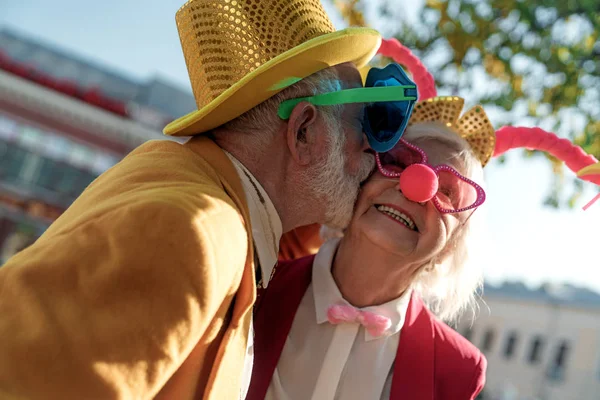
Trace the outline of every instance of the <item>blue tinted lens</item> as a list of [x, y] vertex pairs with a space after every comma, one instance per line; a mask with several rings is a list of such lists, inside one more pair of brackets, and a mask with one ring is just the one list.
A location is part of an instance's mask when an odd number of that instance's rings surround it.
[[414, 103], [411, 101], [401, 101], [397, 102], [388, 102], [374, 103], [365, 108], [365, 129], [371, 148], [378, 152], [384, 152], [388, 151], [395, 145], [402, 135], [410, 117]]
[[372, 130], [372, 134], [377, 141], [384, 142], [392, 139], [402, 125], [408, 113], [409, 106], [409, 102], [396, 102], [392, 103], [375, 103], [367, 108], [367, 117], [369, 120]]
[[387, 152], [399, 141], [407, 125], [417, 98], [417, 92], [415, 84], [408, 77], [402, 68], [398, 64], [392, 63], [382, 69], [378, 68], [373, 68], [370, 70], [365, 83], [365, 87], [390, 86], [398, 86], [409, 85], [414, 86], [414, 89], [404, 89], [404, 95], [415, 100], [407, 100], [387, 102], [377, 102], [366, 107], [365, 114], [365, 133], [367, 134], [371, 148], [378, 152]]

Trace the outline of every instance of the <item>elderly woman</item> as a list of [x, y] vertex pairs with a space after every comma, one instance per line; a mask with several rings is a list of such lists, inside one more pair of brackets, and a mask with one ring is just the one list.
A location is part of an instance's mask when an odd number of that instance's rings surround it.
[[312, 399], [316, 400], [341, 399], [474, 399], [484, 386], [486, 359], [477, 349], [434, 315], [447, 320], [453, 319], [474, 302], [475, 293], [481, 283], [481, 273], [466, 262], [469, 228], [473, 213], [486, 197], [482, 188], [482, 161], [466, 140], [440, 122], [415, 123], [406, 131], [405, 137], [392, 151], [380, 155], [377, 171], [363, 186], [352, 220], [342, 239], [332, 239], [321, 247], [317, 255], [281, 264], [267, 289], [257, 304], [255, 318], [255, 365], [248, 399]]
[[[474, 107], [460, 117], [464, 101], [456, 97], [435, 97], [419, 103], [411, 118], [412, 124], [401, 141], [390, 152], [378, 155], [378, 170], [363, 186], [351, 221], [342, 238], [326, 242], [316, 255], [281, 263], [267, 289], [258, 300], [255, 310], [255, 366], [247, 400], [340, 399], [433, 399], [456, 400], [474, 399], [482, 389], [485, 381], [486, 359], [476, 348], [440, 320], [454, 320], [474, 303], [476, 291], [481, 286], [481, 272], [467, 260], [467, 249], [473, 247], [472, 225], [480, 213], [474, 213], [486, 198], [482, 186], [482, 169], [492, 156], [497, 156], [512, 148], [526, 148], [546, 151], [563, 161], [584, 180], [600, 184], [597, 160], [569, 142], [539, 128], [505, 127], [495, 131], [481, 107]], [[294, 242], [287, 249], [288, 254], [302, 254], [302, 238], [309, 238], [312, 227], [293, 233]]]

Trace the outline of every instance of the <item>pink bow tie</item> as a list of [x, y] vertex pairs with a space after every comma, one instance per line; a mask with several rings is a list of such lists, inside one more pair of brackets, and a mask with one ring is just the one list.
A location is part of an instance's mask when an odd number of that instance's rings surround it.
[[331, 324], [350, 323], [358, 323], [364, 326], [369, 334], [374, 337], [381, 337], [391, 326], [391, 320], [387, 317], [367, 311], [361, 311], [350, 305], [333, 305], [328, 308], [327, 313], [328, 319]]

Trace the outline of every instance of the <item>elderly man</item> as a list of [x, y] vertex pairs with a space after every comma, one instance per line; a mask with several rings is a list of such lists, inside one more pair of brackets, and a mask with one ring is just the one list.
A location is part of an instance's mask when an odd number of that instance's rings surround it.
[[251, 371], [251, 312], [257, 285], [266, 286], [276, 263], [281, 233], [312, 222], [343, 226], [349, 221], [360, 182], [366, 178], [375, 164], [363, 132], [364, 105], [352, 101], [323, 108], [310, 101], [297, 101], [283, 117], [278, 108], [286, 100], [363, 86], [357, 68], [369, 61], [379, 47], [380, 35], [371, 29], [353, 28], [335, 32], [318, 0], [191, 0], [177, 12], [176, 20], [198, 110], [166, 126], [165, 134], [194, 137], [183, 145], [170, 141], [155, 141], [142, 145], [92, 184], [35, 244], [10, 259], [0, 272], [0, 399], [233, 399], [244, 395]]

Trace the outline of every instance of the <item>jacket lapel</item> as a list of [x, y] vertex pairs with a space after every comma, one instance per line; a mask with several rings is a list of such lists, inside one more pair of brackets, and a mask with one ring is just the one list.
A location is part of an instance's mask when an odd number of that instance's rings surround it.
[[254, 365], [260, 367], [254, 368], [250, 386], [246, 400], [264, 400], [274, 372], [290, 331], [297, 310], [304, 295], [310, 284], [312, 276], [312, 265], [314, 256], [297, 260], [287, 265], [283, 263], [279, 266], [278, 271], [263, 294], [256, 311], [254, 325], [256, 333], [254, 347]]
[[434, 334], [431, 318], [422, 301], [417, 295], [413, 294], [407, 311], [406, 321], [402, 329], [397, 353], [395, 361], [390, 400], [404, 399], [419, 400], [432, 400], [434, 396]]
[[193, 151], [205, 160], [213, 168], [219, 179], [221, 184], [240, 212], [247, 232], [247, 256], [239, 288], [236, 293], [231, 312], [231, 319], [224, 333], [215, 357], [206, 386], [198, 389], [199, 393], [204, 392], [203, 398], [207, 400], [239, 397], [242, 374], [251, 322], [251, 310], [256, 297], [256, 288], [254, 264], [254, 253], [249, 212], [242, 183], [231, 161], [223, 151], [215, 142], [203, 136], [190, 139], [184, 146]]
[[236, 295], [236, 299], [232, 317], [232, 323], [235, 327], [250, 310], [255, 300], [256, 294], [254, 263], [254, 253], [249, 212], [242, 183], [235, 168], [223, 150], [213, 141], [207, 137], [203, 136], [199, 136], [191, 139], [184, 145], [199, 155], [214, 168], [224, 188], [235, 204], [242, 215], [248, 236], [248, 250], [246, 264], [240, 287]]

